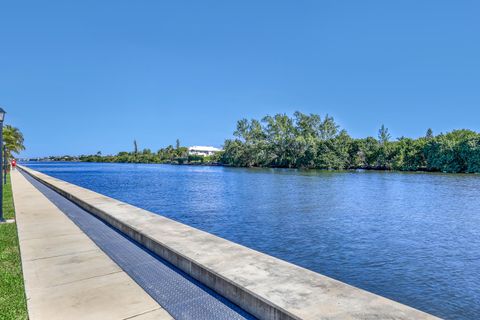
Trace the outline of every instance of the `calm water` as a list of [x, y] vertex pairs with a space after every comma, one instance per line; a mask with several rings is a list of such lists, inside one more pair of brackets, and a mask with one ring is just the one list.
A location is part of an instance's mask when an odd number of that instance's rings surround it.
[[448, 319], [480, 319], [480, 176], [431, 174], [364, 172], [330, 172], [269, 169], [248, 169], [154, 165], [68, 163], [34, 163], [30, 167], [56, 177], [160, 214], [356, 286]]

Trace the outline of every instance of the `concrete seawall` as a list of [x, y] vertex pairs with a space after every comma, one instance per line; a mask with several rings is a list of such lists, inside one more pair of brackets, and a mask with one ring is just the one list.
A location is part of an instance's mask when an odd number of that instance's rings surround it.
[[275, 320], [292, 319], [436, 319], [435, 317], [404, 305], [335, 280], [232, 242], [153, 213], [24, 167], [19, 167], [24, 171], [122, 232], [151, 250], [177, 267], [238, 305], [258, 318]]

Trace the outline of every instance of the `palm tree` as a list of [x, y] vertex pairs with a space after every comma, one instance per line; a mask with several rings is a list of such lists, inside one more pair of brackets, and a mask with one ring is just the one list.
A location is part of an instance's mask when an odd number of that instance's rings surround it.
[[24, 139], [23, 135], [19, 129], [10, 125], [3, 126], [3, 137], [6, 150], [8, 159], [10, 159], [13, 157], [12, 153], [18, 154], [25, 149], [24, 144], [23, 146]]

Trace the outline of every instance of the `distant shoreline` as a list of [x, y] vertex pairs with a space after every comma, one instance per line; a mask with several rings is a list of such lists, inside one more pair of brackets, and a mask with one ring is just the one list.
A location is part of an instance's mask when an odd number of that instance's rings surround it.
[[73, 156], [65, 155], [36, 159], [49, 160], [112, 163], [158, 163], [179, 165], [279, 168], [326, 170], [330, 171], [363, 170], [417, 172], [472, 173], [480, 173], [480, 133], [465, 128], [435, 135], [431, 129], [427, 130], [424, 136], [416, 138], [401, 137], [393, 139], [388, 129], [383, 124], [379, 129], [377, 138], [370, 136], [363, 138], [355, 138], [350, 136], [345, 129], [340, 129], [332, 117], [327, 115], [323, 117], [315, 114], [304, 114], [298, 111], [291, 117], [286, 114], [267, 115], [260, 120], [252, 119], [243, 119], [238, 122], [232, 138], [225, 141], [221, 148], [206, 146], [196, 146], [190, 147], [182, 146], [178, 138], [174, 146], [169, 145], [156, 151], [146, 148], [141, 150], [134, 139], [132, 151], [122, 151], [115, 154], [103, 155], [100, 150], [96, 154]]
[[479, 173], [457, 172], [444, 172], [436, 170], [421, 169], [417, 170], [399, 170], [384, 168], [358, 168], [336, 169], [310, 168], [295, 168], [267, 166], [257, 166], [243, 167], [220, 163], [185, 163], [163, 162], [159, 163], [147, 162], [95, 162], [91, 161], [69, 160], [29, 160], [20, 162], [24, 164], [27, 163], [85, 163], [108, 164], [143, 164], [141, 165], [157, 164], [177, 166], [220, 167], [247, 169], [284, 169], [289, 170], [312, 171], [341, 172], [359, 172], [363, 171], [376, 172], [409, 173], [436, 173], [452, 175], [479, 175]]

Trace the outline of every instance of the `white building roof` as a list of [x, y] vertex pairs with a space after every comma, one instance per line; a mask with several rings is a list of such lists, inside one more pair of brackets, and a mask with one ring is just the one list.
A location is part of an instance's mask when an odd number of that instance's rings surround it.
[[192, 146], [188, 148], [189, 151], [193, 151], [216, 152], [223, 150], [212, 146]]

